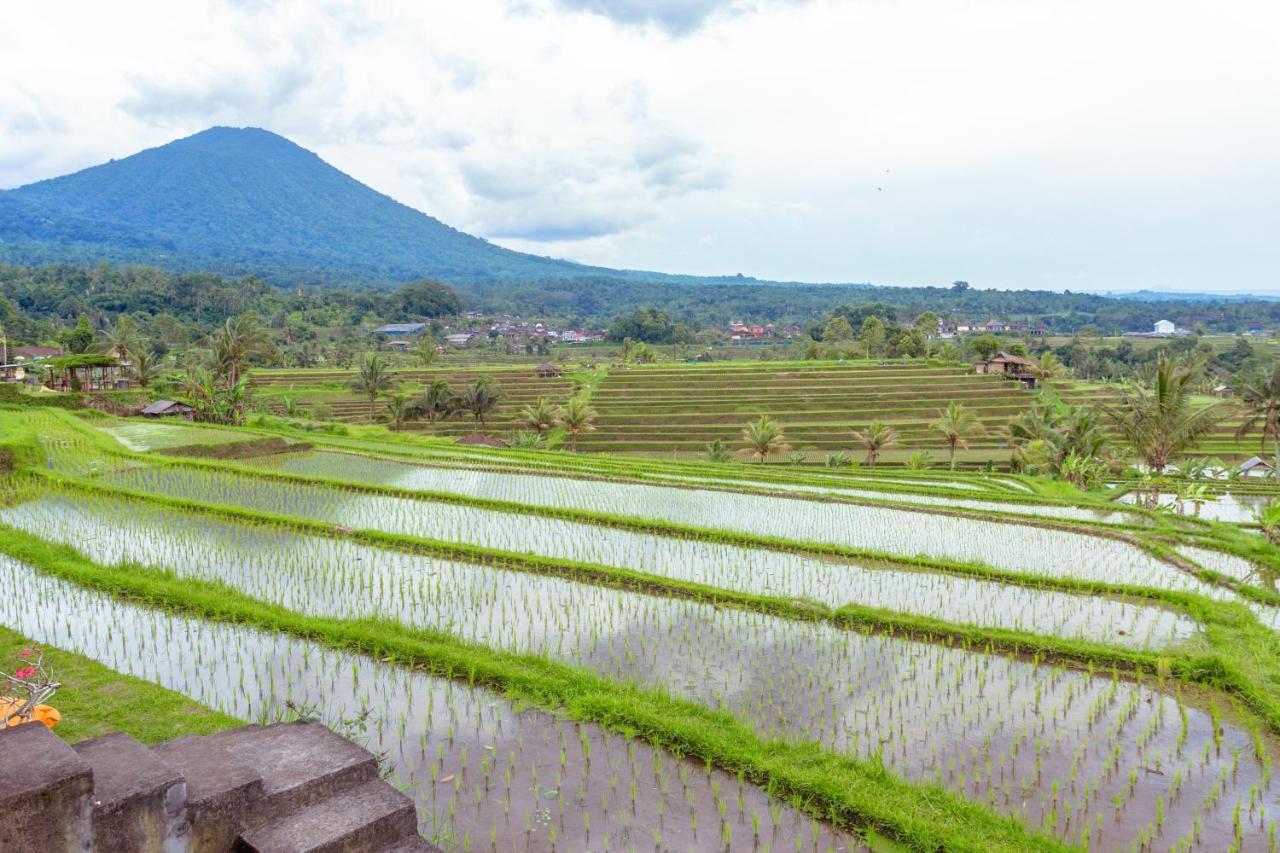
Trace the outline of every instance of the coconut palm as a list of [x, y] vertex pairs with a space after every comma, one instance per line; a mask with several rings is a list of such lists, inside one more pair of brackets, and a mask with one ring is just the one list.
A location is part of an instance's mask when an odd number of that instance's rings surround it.
[[571, 398], [564, 406], [557, 410], [555, 421], [558, 426], [566, 430], [570, 438], [570, 448], [576, 451], [576, 440], [581, 433], [593, 431], [595, 427], [595, 422], [598, 416], [596, 411], [581, 398]]
[[557, 411], [545, 398], [540, 397], [534, 405], [527, 406], [522, 409], [519, 419], [519, 424], [541, 435], [555, 426]]
[[401, 431], [405, 423], [411, 416], [411, 407], [405, 394], [397, 393], [386, 402], [387, 416], [393, 431]]
[[1053, 380], [1062, 376], [1066, 373], [1066, 368], [1053, 351], [1046, 351], [1041, 356], [1036, 365], [1032, 368], [1032, 372], [1043, 381]]
[[121, 314], [113, 325], [103, 329], [91, 347], [91, 352], [114, 355], [119, 361], [126, 361], [135, 353], [143, 348], [142, 338], [137, 326], [129, 315]]
[[430, 367], [438, 358], [438, 350], [439, 344], [432, 335], [424, 332], [419, 339], [414, 349], [414, 355], [421, 366], [425, 368]]
[[866, 453], [866, 463], [869, 468], [874, 468], [877, 460], [881, 453], [898, 445], [899, 441], [899, 435], [895, 429], [876, 419], [865, 430], [853, 432], [853, 437]]
[[1136, 387], [1123, 396], [1120, 405], [1103, 407], [1103, 411], [1121, 437], [1154, 472], [1162, 472], [1173, 457], [1189, 447], [1212, 430], [1222, 419], [1221, 401], [1196, 409], [1192, 407], [1190, 386], [1194, 378], [1194, 368], [1179, 364], [1161, 354], [1156, 368], [1151, 389]]
[[494, 380], [489, 377], [481, 377], [460, 396], [460, 407], [472, 414], [476, 422], [484, 426], [486, 416], [495, 410], [501, 398], [501, 389]]
[[955, 456], [957, 449], [969, 449], [968, 439], [986, 434], [985, 427], [974, 414], [954, 399], [939, 413], [939, 417], [931, 425], [934, 430], [941, 433], [949, 451], [950, 469], [955, 470]]
[[370, 423], [376, 420], [376, 401], [381, 394], [391, 389], [394, 384], [388, 365], [376, 353], [365, 355], [361, 362], [357, 377], [348, 385], [352, 390], [368, 398]]
[[140, 388], [147, 388], [158, 377], [160, 370], [160, 357], [151, 349], [141, 346], [139, 349], [132, 351], [129, 372], [132, 379]]
[[715, 439], [706, 444], [705, 455], [707, 461], [718, 463], [724, 463], [729, 462], [732, 458], [732, 452], [726, 443], [720, 439]]
[[412, 408], [416, 416], [424, 416], [433, 425], [439, 420], [446, 420], [456, 411], [460, 403], [459, 397], [455, 393], [447, 381], [438, 378], [432, 381], [426, 389], [422, 397], [413, 403]]
[[266, 350], [269, 346], [269, 339], [265, 330], [258, 323], [257, 319], [251, 314], [244, 314], [234, 318], [229, 318], [214, 333], [212, 341], [215, 363], [229, 386], [238, 383], [249, 358]]
[[752, 457], [763, 464], [769, 456], [778, 453], [784, 453], [791, 448], [786, 441], [782, 426], [765, 415], [761, 415], [759, 420], [746, 424], [742, 430], [742, 438], [747, 444]]
[[1264, 448], [1268, 437], [1273, 442], [1273, 454], [1280, 459], [1280, 362], [1273, 364], [1268, 372], [1246, 384], [1241, 391], [1241, 399], [1245, 409], [1245, 419], [1236, 432], [1236, 438], [1241, 439], [1257, 428], [1260, 433], [1260, 446]]

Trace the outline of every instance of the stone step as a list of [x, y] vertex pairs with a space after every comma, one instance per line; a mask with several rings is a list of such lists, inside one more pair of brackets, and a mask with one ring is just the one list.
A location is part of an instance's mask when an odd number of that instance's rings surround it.
[[242, 757], [228, 750], [225, 745], [208, 736], [188, 735], [153, 747], [153, 752], [187, 779], [187, 812], [190, 825], [190, 848], [193, 853], [230, 850], [237, 836], [243, 830], [265, 796], [265, 790], [261, 774]]
[[262, 779], [265, 797], [263, 808], [254, 815], [256, 819], [264, 820], [294, 812], [342, 791], [377, 778], [377, 761], [370, 752], [315, 722], [290, 722], [265, 727], [251, 726], [223, 731], [205, 737], [258, 772]]
[[0, 729], [0, 813], [4, 817], [0, 831], [0, 848], [7, 853], [88, 852], [91, 848], [91, 829], [93, 772], [88, 763], [46, 726], [37, 722]]
[[93, 823], [92, 834], [94, 850], [151, 851], [185, 848], [187, 829], [187, 784], [182, 774], [145, 746], [127, 734], [113, 733], [77, 743], [72, 748], [93, 770]]
[[442, 853], [440, 848], [420, 837], [415, 835], [413, 838], [391, 844], [381, 849], [378, 853]]
[[245, 832], [240, 836], [240, 849], [249, 853], [380, 853], [396, 844], [408, 844], [417, 834], [417, 817], [413, 802], [385, 781], [375, 778], [287, 815], [270, 820], [262, 826]]

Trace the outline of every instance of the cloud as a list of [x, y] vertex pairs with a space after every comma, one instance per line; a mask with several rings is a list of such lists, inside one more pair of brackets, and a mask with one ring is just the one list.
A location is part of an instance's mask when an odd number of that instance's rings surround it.
[[459, 169], [464, 186], [473, 199], [474, 228], [488, 237], [563, 242], [599, 237], [632, 228], [660, 213], [662, 201], [725, 186], [729, 171], [693, 141], [674, 135], [644, 135], [628, 142], [549, 150], [541, 145], [495, 149], [491, 145], [471, 151]]
[[[605, 17], [623, 25], [638, 26], [652, 25], [674, 36], [687, 36], [699, 30], [711, 16], [721, 13], [745, 14], [771, 4], [766, 0], [556, 0], [559, 6], [568, 10], [589, 13]], [[800, 3], [808, 0], [780, 0], [784, 3]]]
[[312, 72], [299, 62], [270, 69], [264, 74], [225, 75], [210, 79], [170, 82], [156, 82], [148, 78], [137, 77], [132, 80], [133, 93], [120, 101], [120, 108], [128, 114], [155, 125], [172, 126], [196, 120], [212, 124], [233, 117], [254, 117], [267, 122], [302, 93], [313, 80]]

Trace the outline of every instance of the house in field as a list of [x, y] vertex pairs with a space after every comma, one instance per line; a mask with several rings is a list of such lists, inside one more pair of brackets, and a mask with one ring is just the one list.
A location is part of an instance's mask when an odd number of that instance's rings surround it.
[[976, 362], [975, 367], [975, 372], [981, 374], [993, 374], [1000, 375], [1007, 379], [1018, 381], [1028, 388], [1036, 387], [1037, 377], [1035, 372], [1036, 362], [1028, 358], [1011, 354], [1004, 351], [999, 351], [988, 360]]
[[26, 377], [26, 368], [24, 364], [20, 363], [14, 363], [12, 364], [0, 364], [0, 382], [11, 383], [23, 382]]
[[1139, 338], [1157, 338], [1180, 337], [1190, 334], [1187, 330], [1176, 326], [1172, 321], [1165, 320], [1155, 321], [1151, 332], [1128, 332], [1124, 333], [1124, 337]]
[[1241, 464], [1239, 470], [1242, 476], [1249, 477], [1272, 477], [1276, 474], [1273, 465], [1255, 455]]
[[554, 364], [547, 362], [538, 365], [535, 369], [536, 375], [542, 378], [557, 378], [561, 376], [562, 372], [561, 368]]
[[188, 420], [192, 418], [194, 411], [192, 407], [184, 403], [168, 400], [160, 400], [150, 404], [142, 409], [141, 414], [147, 417], [155, 418], [160, 417], [182, 417]]

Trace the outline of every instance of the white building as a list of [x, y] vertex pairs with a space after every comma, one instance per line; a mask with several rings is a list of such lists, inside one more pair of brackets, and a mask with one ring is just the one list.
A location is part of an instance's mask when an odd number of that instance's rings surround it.
[[1153, 330], [1156, 335], [1175, 335], [1177, 328], [1173, 322], [1165, 320], [1155, 322]]

